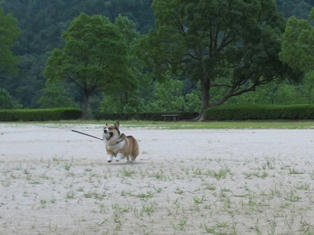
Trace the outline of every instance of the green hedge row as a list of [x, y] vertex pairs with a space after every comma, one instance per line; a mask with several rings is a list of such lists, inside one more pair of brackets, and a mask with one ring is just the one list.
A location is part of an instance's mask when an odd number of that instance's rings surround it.
[[96, 113], [94, 114], [94, 118], [98, 120], [150, 120], [155, 121], [172, 120], [172, 117], [165, 117], [162, 115], [177, 114], [178, 114], [177, 119], [178, 120], [190, 120], [197, 117], [198, 113], [185, 112], [167, 113], [103, 113], [99, 112], [101, 113]]
[[314, 105], [224, 105], [219, 107], [210, 108], [206, 111], [205, 116], [205, 120], [263, 120], [286, 119], [294, 120], [307, 119], [314, 119]]
[[79, 119], [81, 116], [81, 110], [76, 108], [57, 108], [53, 109], [19, 109], [13, 110], [15, 109], [5, 110], [0, 110], [0, 121], [41, 121], [62, 120], [70, 120]]

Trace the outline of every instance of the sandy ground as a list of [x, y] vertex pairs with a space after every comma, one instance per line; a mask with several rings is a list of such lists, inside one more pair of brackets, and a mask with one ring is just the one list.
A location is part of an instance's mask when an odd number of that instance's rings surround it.
[[117, 163], [107, 164], [104, 145], [101, 141], [73, 133], [70, 129], [75, 129], [101, 137], [103, 128], [98, 125], [68, 125], [0, 124], [0, 234], [208, 234], [314, 234], [314, 130], [168, 130], [121, 127], [122, 132], [136, 137], [139, 141], [140, 155], [135, 164]]

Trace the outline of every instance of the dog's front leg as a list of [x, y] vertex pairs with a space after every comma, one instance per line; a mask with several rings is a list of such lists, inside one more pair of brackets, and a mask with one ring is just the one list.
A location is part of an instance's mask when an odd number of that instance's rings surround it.
[[110, 163], [112, 162], [113, 156], [112, 154], [109, 154], [107, 158], [107, 162]]
[[117, 156], [116, 161], [119, 161], [123, 159], [124, 157], [125, 156], [121, 153], [118, 153]]

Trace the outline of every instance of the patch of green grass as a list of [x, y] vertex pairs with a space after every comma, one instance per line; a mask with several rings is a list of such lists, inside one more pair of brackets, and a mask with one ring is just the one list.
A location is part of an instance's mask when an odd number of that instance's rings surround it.
[[66, 199], [74, 199], [74, 192], [71, 191], [66, 194]]
[[151, 173], [148, 173], [149, 176], [158, 180], [167, 180], [168, 178], [163, 171], [164, 170], [159, 170], [159, 171]]
[[295, 187], [298, 191], [299, 190], [309, 191], [310, 189], [310, 184], [306, 183], [298, 185]]
[[173, 224], [173, 226], [174, 228], [182, 231], [185, 230], [186, 224], [187, 224], [187, 220], [185, 219], [180, 219], [179, 223], [177, 224]]
[[145, 213], [150, 216], [151, 215], [155, 212], [155, 209], [153, 204], [151, 203], [149, 204], [143, 205], [142, 208], [141, 212], [142, 216], [144, 212]]
[[66, 171], [69, 171], [72, 165], [73, 164], [66, 163], [64, 167]]
[[[314, 129], [314, 121], [308, 120], [293, 121], [287, 120], [278, 120], [260, 121], [207, 121], [203, 122], [185, 121], [172, 122], [154, 121], [120, 121], [121, 125], [129, 127], [144, 127], [151, 128], [174, 129]], [[39, 122], [13, 122], [16, 124], [31, 124], [29, 125], [38, 124], [48, 124], [53, 126], [57, 126], [69, 124], [96, 124], [103, 125], [104, 121], [98, 121], [92, 120], [88, 121], [84, 120], [74, 120], [72, 121], [61, 121]], [[105, 121], [109, 123], [114, 121]]]
[[149, 192], [145, 193], [141, 193], [136, 196], [142, 200], [147, 200], [153, 198], [154, 194], [152, 192]]
[[216, 234], [216, 231], [214, 227], [211, 227], [204, 224], [204, 226], [203, 224], [206, 233]]
[[131, 177], [136, 174], [136, 171], [135, 171], [131, 169], [130, 170], [125, 168], [124, 167], [121, 171], [122, 176], [125, 177]]
[[205, 196], [201, 196], [203, 197], [194, 197], [193, 200], [195, 204], [202, 204], [205, 200], [206, 202], [206, 200]]
[[40, 200], [40, 203], [42, 208], [46, 207], [46, 205], [47, 201], [45, 200]]
[[230, 170], [228, 169], [219, 169], [219, 171], [209, 170], [207, 171], [207, 175], [215, 178], [218, 180], [223, 179], [225, 179], [228, 173], [230, 173]]
[[304, 174], [304, 171], [297, 170], [293, 168], [290, 168], [289, 170], [289, 174]]
[[297, 202], [301, 200], [301, 197], [297, 195], [295, 191], [291, 190], [287, 195], [285, 198], [287, 201], [293, 202]]
[[217, 223], [216, 227], [217, 226], [219, 228], [227, 228], [228, 227], [228, 223], [226, 222], [220, 222], [222, 223]]
[[215, 191], [216, 190], [216, 186], [212, 184], [206, 184], [205, 189], [212, 191]]

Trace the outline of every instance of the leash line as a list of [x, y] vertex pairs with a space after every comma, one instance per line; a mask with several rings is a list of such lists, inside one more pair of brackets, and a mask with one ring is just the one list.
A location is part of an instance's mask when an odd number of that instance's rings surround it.
[[81, 132], [76, 130], [72, 130], [72, 132], [73, 132], [84, 135], [97, 139], [102, 141], [104, 140], [100, 138], [92, 135]]

